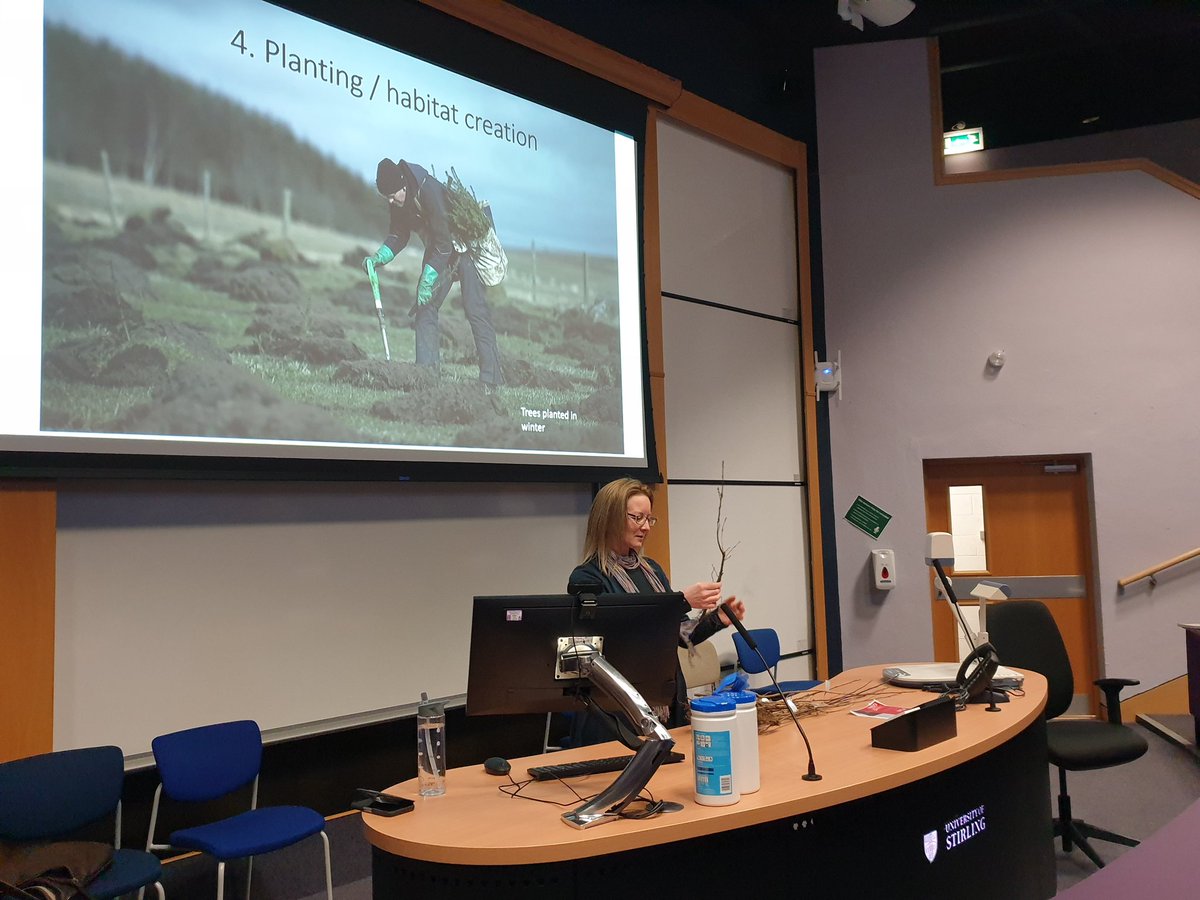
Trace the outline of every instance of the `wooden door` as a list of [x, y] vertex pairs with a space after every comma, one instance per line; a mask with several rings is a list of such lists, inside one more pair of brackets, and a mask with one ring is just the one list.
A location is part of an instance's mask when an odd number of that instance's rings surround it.
[[[956, 519], [965, 518], [963, 502], [973, 494], [982, 496], [982, 525], [980, 557], [973, 562], [958, 549], [971, 541], [956, 536], [956, 553], [967, 565], [948, 571], [955, 593], [964, 607], [979, 605], [969, 594], [979, 579], [1009, 583], [1015, 599], [1039, 599], [1046, 603], [1060, 628], [1071, 659], [1075, 683], [1075, 698], [1070, 713], [1097, 713], [1099, 696], [1091, 682], [1098, 676], [1097, 632], [1094, 605], [1092, 534], [1086, 457], [1059, 458], [947, 460], [928, 460], [924, 463], [927, 530], [952, 532], [951, 489], [955, 487]], [[930, 581], [935, 659], [945, 661], [959, 659], [958, 631], [950, 604], [934, 596], [932, 575]], [[979, 491], [963, 490], [978, 485]]]

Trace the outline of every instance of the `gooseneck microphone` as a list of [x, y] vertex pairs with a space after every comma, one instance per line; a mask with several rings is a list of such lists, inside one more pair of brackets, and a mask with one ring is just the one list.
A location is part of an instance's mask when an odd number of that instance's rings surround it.
[[759, 649], [756, 642], [726, 602], [722, 602], [718, 607], [723, 611], [750, 648], [756, 653], [763, 664], [764, 668], [776, 691], [783, 700], [788, 711], [802, 738], [808, 754], [808, 771], [802, 778], [807, 781], [817, 781], [822, 780], [822, 776], [817, 773], [812, 750], [809, 740], [797, 717], [794, 705], [790, 698], [785, 697], [765, 658]]

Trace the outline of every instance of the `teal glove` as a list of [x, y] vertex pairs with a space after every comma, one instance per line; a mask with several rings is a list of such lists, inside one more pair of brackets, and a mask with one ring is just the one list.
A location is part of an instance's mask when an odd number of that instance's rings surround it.
[[417, 289], [417, 302], [419, 306], [424, 306], [428, 304], [432, 298], [433, 288], [439, 276], [437, 271], [431, 266], [427, 264], [424, 267]]
[[362, 267], [370, 274], [367, 264], [372, 263], [376, 266], [385, 265], [394, 259], [395, 254], [386, 244], [382, 244], [374, 255], [363, 258]]

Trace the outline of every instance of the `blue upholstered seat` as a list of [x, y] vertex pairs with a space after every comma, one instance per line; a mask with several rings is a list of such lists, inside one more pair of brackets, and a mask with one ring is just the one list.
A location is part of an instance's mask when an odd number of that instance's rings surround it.
[[[115, 828], [119, 828], [119, 811], [124, 778], [124, 759], [122, 751], [113, 745], [48, 753], [0, 764], [0, 842], [41, 842], [67, 838], [84, 826], [112, 817]], [[107, 900], [153, 884], [161, 900], [165, 896], [161, 884], [161, 864], [154, 855], [140, 850], [115, 849], [112, 864], [86, 888], [93, 900]], [[119, 847], [119, 831], [113, 842]]]
[[[739, 633], [732, 634], [740, 668], [748, 674], [757, 674], [769, 671], [773, 679], [776, 678], [778, 665], [781, 655], [778, 633], [772, 628], [747, 629], [763, 657], [754, 651]], [[808, 690], [822, 684], [818, 680], [793, 680], [780, 683], [779, 687], [785, 693]], [[752, 688], [757, 694], [774, 694], [776, 691], [774, 685]]]
[[[139, 850], [120, 848], [115, 850], [113, 864], [87, 887], [88, 894], [95, 900], [106, 900], [124, 895], [159, 881], [162, 869], [159, 859], [152, 854]], [[162, 897], [161, 886], [158, 893]]]
[[[332, 884], [328, 836], [324, 832], [324, 818], [312, 809], [296, 806], [257, 807], [257, 789], [262, 760], [262, 741], [260, 728], [254, 721], [242, 720], [188, 729], [157, 737], [151, 744], [162, 783], [155, 794], [146, 849], [184, 849], [205, 852], [218, 860], [217, 899], [223, 900], [225, 862], [277, 850], [318, 834], [323, 840], [327, 897], [332, 900]], [[212, 801], [253, 783], [250, 810], [215, 822], [175, 830], [165, 846], [153, 843], [161, 795], [177, 801]], [[247, 876], [247, 897], [251, 878]]]
[[297, 806], [278, 806], [252, 810], [214, 823], [174, 831], [169, 839], [172, 846], [205, 852], [220, 860], [239, 859], [273, 851], [290, 845], [322, 831], [325, 825], [324, 818], [314, 810]]

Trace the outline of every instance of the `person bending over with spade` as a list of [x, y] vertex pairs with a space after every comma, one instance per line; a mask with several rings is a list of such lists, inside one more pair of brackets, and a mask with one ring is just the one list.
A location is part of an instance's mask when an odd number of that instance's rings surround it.
[[479, 278], [469, 249], [457, 250], [451, 233], [447, 207], [446, 187], [419, 165], [384, 158], [378, 163], [376, 181], [377, 191], [388, 200], [390, 211], [389, 234], [374, 255], [364, 258], [362, 267], [387, 265], [406, 247], [414, 230], [424, 245], [422, 267], [416, 290], [415, 317], [415, 357], [418, 365], [436, 368], [440, 363], [440, 308], [455, 281], [459, 283], [462, 302], [474, 338], [480, 370], [479, 378], [496, 408], [498, 388], [503, 382], [498, 346], [484, 287]]

